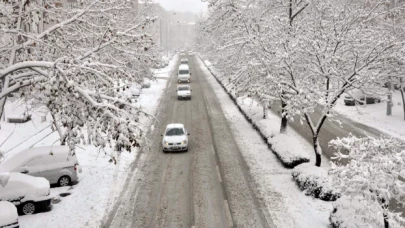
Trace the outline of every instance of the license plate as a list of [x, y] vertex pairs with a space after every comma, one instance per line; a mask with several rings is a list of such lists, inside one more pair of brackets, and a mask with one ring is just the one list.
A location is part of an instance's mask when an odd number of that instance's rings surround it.
[[172, 149], [178, 149], [180, 147], [172, 147]]

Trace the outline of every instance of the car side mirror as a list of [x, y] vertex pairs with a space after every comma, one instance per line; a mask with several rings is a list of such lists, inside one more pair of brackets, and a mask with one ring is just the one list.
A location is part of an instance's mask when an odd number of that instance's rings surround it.
[[189, 135], [190, 135], [190, 133], [186, 134]]
[[189, 74], [192, 75], [192, 73]]
[[160, 135], [163, 136], [163, 134]]

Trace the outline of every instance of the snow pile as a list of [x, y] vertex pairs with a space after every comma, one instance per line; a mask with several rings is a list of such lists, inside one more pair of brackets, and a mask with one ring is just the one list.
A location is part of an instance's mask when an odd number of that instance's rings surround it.
[[[333, 211], [330, 216], [330, 221], [333, 228], [353, 228], [358, 227], [379, 228], [384, 227], [384, 221], [383, 217], [382, 210], [379, 205], [375, 202], [365, 200], [360, 197], [352, 197], [343, 196], [336, 201], [333, 206], [334, 207]], [[403, 227], [392, 219], [389, 219], [389, 228], [398, 228]]]
[[289, 129], [287, 133], [279, 134], [280, 119], [279, 117], [267, 111], [267, 118], [263, 120], [263, 107], [256, 101], [250, 98], [245, 97], [243, 98], [237, 98], [235, 94], [230, 91], [232, 85], [227, 82], [223, 82], [219, 79], [218, 74], [210, 62], [206, 59], [203, 63], [227, 93], [231, 99], [237, 106], [240, 111], [258, 132], [275, 154], [283, 165], [288, 168], [292, 168], [300, 164], [305, 163], [310, 161], [310, 157], [308, 151], [312, 150], [306, 144], [304, 139], [292, 129]]
[[304, 191], [306, 195], [310, 195], [325, 201], [334, 201], [341, 196], [338, 194], [331, 185], [331, 180], [329, 179], [327, 171], [323, 168], [314, 166], [313, 164], [302, 164], [297, 166], [292, 170], [292, 174], [293, 178], [299, 187], [300, 189]]

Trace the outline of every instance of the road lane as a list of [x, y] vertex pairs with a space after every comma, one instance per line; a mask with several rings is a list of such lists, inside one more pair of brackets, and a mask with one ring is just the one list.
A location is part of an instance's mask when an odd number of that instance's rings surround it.
[[[122, 200], [118, 201], [123, 204], [115, 208], [106, 220], [105, 227], [227, 227], [229, 223], [226, 213], [225, 202], [222, 183], [218, 179], [216, 168], [217, 164], [210, 134], [208, 118], [205, 104], [202, 98], [202, 91], [198, 84], [194, 70], [193, 58], [189, 57], [191, 70], [193, 74], [191, 78], [192, 100], [177, 100], [176, 91], [176, 72], [172, 72], [166, 95], [163, 99], [157, 117], [162, 124], [155, 127], [155, 132], [149, 136], [151, 143], [149, 150], [145, 150], [145, 162], [138, 168], [138, 172], [133, 174], [138, 181], [133, 183], [136, 186], [129, 185], [132, 189], [127, 191], [123, 190]], [[162, 153], [161, 135], [166, 125], [174, 122], [184, 123], [190, 134], [189, 139], [190, 143], [188, 153]]]

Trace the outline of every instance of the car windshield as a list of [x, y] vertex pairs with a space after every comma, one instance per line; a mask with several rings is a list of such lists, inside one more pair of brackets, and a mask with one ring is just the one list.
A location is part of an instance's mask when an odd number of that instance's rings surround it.
[[172, 129], [168, 129], [166, 133], [166, 136], [173, 136], [184, 135], [184, 132], [182, 128], [170, 128]]
[[180, 69], [179, 74], [189, 74], [189, 71], [187, 70], [181, 70]]
[[181, 60], [181, 63], [185, 64], [183, 63], [188, 63], [188, 60]]
[[183, 87], [179, 87], [178, 90], [181, 91], [185, 91], [190, 90], [189, 87], [185, 86]]

